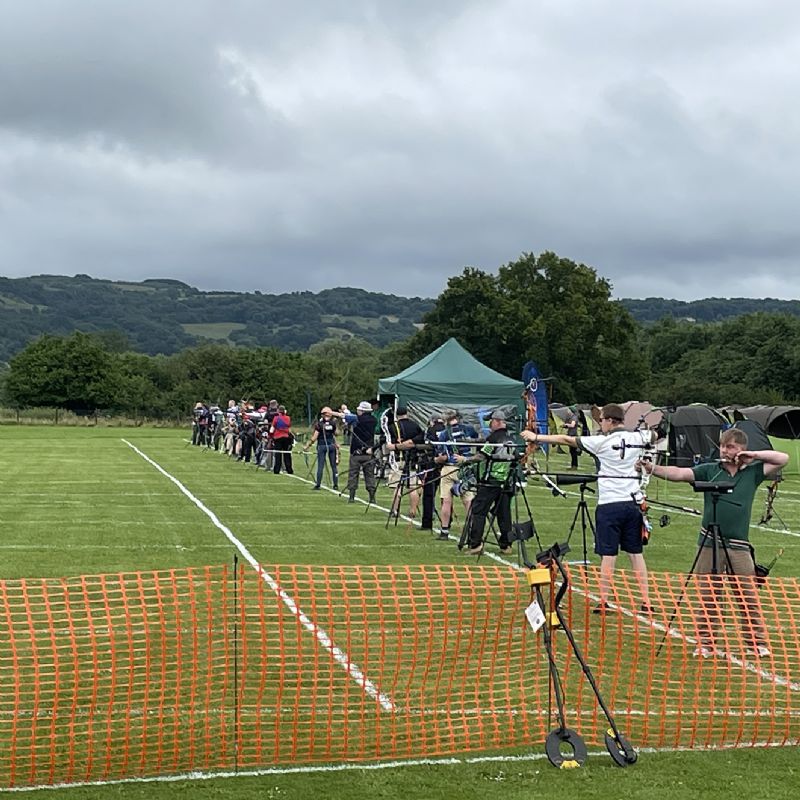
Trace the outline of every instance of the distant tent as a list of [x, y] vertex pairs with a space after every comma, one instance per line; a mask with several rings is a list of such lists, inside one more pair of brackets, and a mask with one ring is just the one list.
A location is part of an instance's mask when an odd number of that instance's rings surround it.
[[774, 406], [758, 405], [758, 406], [739, 408], [733, 412], [736, 419], [749, 419], [758, 422], [768, 435], [788, 439], [800, 439], [800, 408], [792, 406]]
[[663, 411], [667, 426], [668, 450], [666, 463], [673, 466], [690, 467], [696, 464], [711, 461], [719, 457], [718, 443], [720, 431], [729, 425], [724, 417], [712, 408], [702, 403], [679, 407], [671, 411]]
[[558, 403], [549, 403], [549, 409], [550, 423], [549, 428], [550, 432], [557, 433], [562, 433], [566, 422], [573, 417], [577, 417], [578, 421], [578, 431], [577, 435], [588, 435], [591, 428], [591, 407], [569, 406]]
[[649, 428], [657, 428], [662, 419], [663, 415], [662, 408], [654, 407], [650, 402], [633, 401], [629, 401], [621, 404], [621, 406], [625, 412], [624, 423], [625, 428], [631, 430], [644, 427]]
[[748, 436], [748, 450], [773, 450], [774, 448], [767, 434], [762, 426], [754, 420], [750, 419], [742, 419], [735, 422], [732, 427], [743, 431]]
[[524, 419], [523, 383], [507, 377], [481, 363], [454, 339], [450, 338], [441, 346], [398, 374], [378, 380], [378, 391], [381, 396], [394, 395], [396, 405], [407, 407], [411, 416], [422, 424], [433, 414], [452, 408], [459, 410], [468, 422], [483, 424], [482, 416], [493, 410], [502, 409], [513, 423]]

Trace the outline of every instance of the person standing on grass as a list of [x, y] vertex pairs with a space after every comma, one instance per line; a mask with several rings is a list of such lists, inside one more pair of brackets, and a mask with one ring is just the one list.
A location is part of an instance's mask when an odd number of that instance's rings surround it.
[[452, 515], [453, 494], [457, 491], [462, 500], [467, 517], [475, 493], [465, 488], [464, 482], [460, 480], [462, 475], [456, 456], [468, 458], [473, 454], [471, 448], [462, 443], [468, 442], [475, 443], [480, 441], [480, 436], [473, 426], [463, 422], [461, 413], [455, 409], [450, 409], [445, 414], [446, 428], [439, 434], [438, 441], [442, 443], [436, 446], [435, 462], [441, 467], [440, 482], [441, 512], [441, 531], [438, 538], [442, 540], [448, 540]]
[[317, 460], [316, 480], [313, 489], [320, 490], [326, 460], [330, 465], [333, 490], [338, 490], [338, 478], [339, 446], [336, 440], [337, 428], [332, 409], [327, 406], [321, 409], [320, 416], [313, 426], [311, 440], [303, 447], [306, 452], [312, 445], [316, 444]]
[[374, 439], [377, 422], [372, 412], [372, 404], [368, 401], [361, 401], [357, 408], [357, 413], [353, 414], [346, 406], [342, 406], [342, 412], [332, 412], [334, 416], [339, 416], [350, 429], [350, 458], [348, 474], [348, 502], [354, 503], [360, 475], [362, 471], [370, 503], [374, 503], [377, 485], [375, 475]]
[[279, 474], [282, 466], [287, 474], [293, 474], [293, 469], [291, 451], [294, 441], [294, 437], [291, 431], [291, 419], [286, 412], [285, 406], [280, 405], [277, 410], [277, 414], [273, 417], [270, 429], [270, 437], [273, 443], [274, 463], [273, 470], [274, 474]]
[[512, 526], [511, 502], [515, 491], [514, 479], [515, 459], [521, 455], [520, 448], [509, 433], [504, 412], [496, 409], [489, 417], [490, 433], [484, 446], [473, 455], [467, 456], [456, 454], [455, 459], [458, 464], [474, 463], [479, 465], [477, 493], [472, 503], [469, 521], [467, 555], [480, 555], [483, 551], [483, 537], [487, 516], [493, 508], [499, 531], [498, 544], [502, 554], [512, 553], [510, 537]]
[[394, 490], [391, 508], [394, 514], [399, 514], [403, 494], [407, 493], [410, 499], [409, 514], [410, 518], [416, 518], [420, 497], [420, 482], [418, 478], [418, 455], [417, 446], [424, 444], [425, 432], [416, 422], [408, 417], [408, 408], [400, 405], [395, 414], [394, 421], [389, 425], [390, 439], [384, 446], [390, 452], [395, 452], [400, 458], [395, 469], [391, 470], [388, 481]]
[[601, 410], [601, 434], [593, 436], [569, 436], [565, 434], [540, 434], [530, 431], [521, 431], [521, 437], [530, 442], [576, 447], [595, 457], [599, 466], [597, 479], [598, 495], [595, 517], [595, 551], [601, 558], [600, 586], [600, 602], [592, 611], [597, 614], [605, 613], [611, 609], [608, 601], [618, 553], [620, 549], [628, 553], [641, 595], [641, 612], [651, 613], [646, 565], [643, 554], [641, 496], [637, 465], [645, 449], [655, 443], [656, 435], [654, 431], [628, 431], [623, 427], [624, 411], [618, 404], [606, 404]]
[[[564, 433], [569, 436], [577, 439], [578, 431], [578, 418], [576, 414], [573, 414], [567, 418], [564, 424]], [[569, 447], [570, 461], [570, 470], [576, 471], [578, 468], [579, 452], [579, 447]]]
[[426, 447], [423, 451], [420, 461], [420, 473], [422, 488], [422, 503], [421, 530], [433, 530], [433, 521], [436, 510], [436, 493], [439, 487], [441, 467], [435, 462], [435, 455], [434, 444], [438, 439], [439, 434], [445, 427], [443, 419], [437, 413], [430, 417], [424, 437]]
[[[755, 564], [749, 538], [749, 528], [754, 498], [758, 486], [766, 479], [774, 478], [789, 461], [788, 454], [772, 450], [748, 451], [748, 437], [743, 430], [731, 428], [720, 433], [719, 446], [720, 460], [691, 467], [663, 466], [644, 461], [639, 466], [654, 476], [671, 481], [734, 483], [733, 490], [719, 497], [716, 506], [716, 521], [719, 539], [709, 533], [709, 527], [714, 521], [714, 504], [710, 492], [704, 492], [704, 509], [694, 573], [701, 577], [699, 586], [702, 605], [697, 618], [698, 646], [693, 654], [705, 658], [725, 653], [717, 645], [715, 638], [721, 624], [720, 603], [725, 590], [719, 575], [738, 576], [733, 585], [733, 594], [740, 611], [742, 627], [750, 649], [756, 656], [767, 657], [771, 655], [757, 591]], [[717, 576], [713, 576], [715, 548], [717, 553]]]

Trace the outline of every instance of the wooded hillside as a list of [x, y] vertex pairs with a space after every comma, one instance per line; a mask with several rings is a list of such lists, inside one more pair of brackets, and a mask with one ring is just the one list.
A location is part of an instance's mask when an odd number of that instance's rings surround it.
[[173, 354], [185, 348], [211, 341], [250, 347], [273, 347], [290, 351], [306, 350], [310, 345], [330, 338], [345, 339], [356, 336], [378, 347], [410, 337], [425, 313], [435, 305], [432, 299], [406, 298], [349, 288], [331, 288], [318, 293], [298, 292], [274, 295], [260, 293], [204, 292], [176, 280], [147, 280], [140, 283], [112, 282], [81, 275], [73, 277], [59, 276], [38, 276], [18, 279], [0, 278], [0, 362], [6, 362], [40, 334], [68, 335], [74, 331], [106, 334], [110, 350], [132, 350], [148, 354]]

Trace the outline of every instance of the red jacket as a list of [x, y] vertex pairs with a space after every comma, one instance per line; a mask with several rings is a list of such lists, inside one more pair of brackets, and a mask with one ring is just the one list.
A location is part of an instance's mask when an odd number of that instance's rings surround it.
[[291, 434], [291, 418], [286, 414], [279, 414], [272, 421], [271, 431], [273, 439], [278, 440], [288, 438]]

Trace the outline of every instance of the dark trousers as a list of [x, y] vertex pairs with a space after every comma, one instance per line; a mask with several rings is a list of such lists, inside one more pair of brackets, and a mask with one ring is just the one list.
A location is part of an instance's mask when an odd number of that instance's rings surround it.
[[274, 463], [273, 470], [274, 474], [279, 474], [283, 465], [286, 474], [293, 474], [293, 469], [291, 451], [291, 440], [288, 438], [273, 439], [274, 453]]
[[374, 494], [376, 487], [376, 481], [374, 469], [375, 464], [374, 457], [370, 454], [355, 454], [351, 452], [348, 475], [348, 481], [347, 488], [350, 493], [354, 493], [358, 486], [360, 474], [362, 470], [364, 475], [364, 480], [367, 490], [370, 495]]
[[440, 472], [440, 468], [435, 468], [426, 473], [423, 477], [421, 527], [424, 529], [432, 529], [434, 512], [436, 501], [436, 495], [439, 486]]
[[487, 516], [493, 508], [500, 533], [498, 541], [500, 547], [504, 548], [510, 545], [508, 535], [512, 530], [511, 507], [511, 492], [505, 489], [502, 483], [486, 483], [478, 486], [477, 492], [470, 509], [469, 545], [472, 549], [482, 543]]
[[196, 438], [194, 443], [199, 446], [206, 446], [210, 443], [209, 434], [209, 430], [207, 425], [198, 425]]
[[240, 458], [247, 463], [250, 463], [252, 453], [256, 443], [255, 436], [250, 434], [240, 436], [241, 442], [241, 454]]
[[577, 448], [569, 447], [570, 457], [570, 465], [571, 469], [577, 469], [578, 467], [579, 449]]
[[316, 486], [320, 486], [325, 466], [326, 458], [330, 465], [332, 484], [334, 489], [338, 488], [338, 474], [336, 460], [336, 455], [337, 451], [335, 445], [323, 445], [317, 447], [317, 461]]

